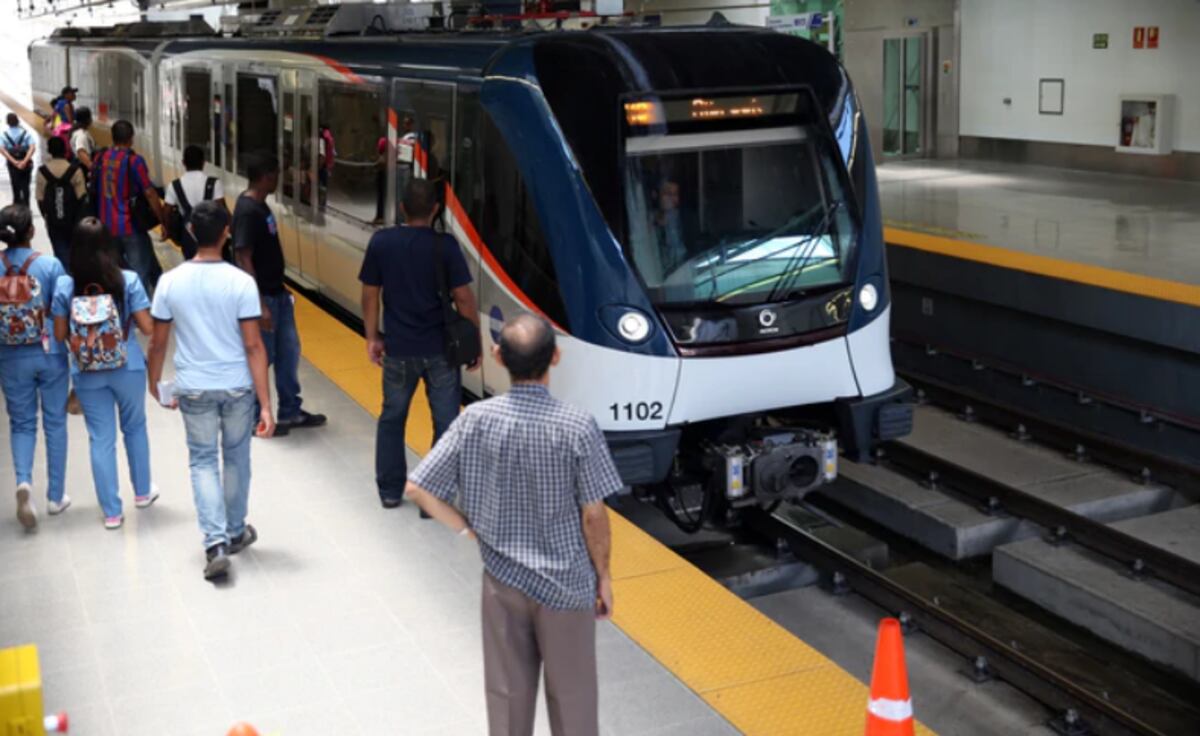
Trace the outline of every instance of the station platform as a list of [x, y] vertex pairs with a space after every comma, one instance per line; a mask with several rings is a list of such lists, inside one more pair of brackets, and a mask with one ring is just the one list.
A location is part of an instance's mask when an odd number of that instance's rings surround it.
[[1194, 247], [1200, 240], [1200, 183], [985, 161], [957, 160], [886, 162], [877, 171], [888, 243], [911, 248], [946, 248], [945, 239], [958, 244], [950, 252], [965, 258], [982, 259], [1076, 281], [1200, 306], [1200, 255]]
[[[38, 455], [34, 473], [40, 528], [26, 535], [17, 524], [12, 486], [0, 498], [0, 648], [33, 642], [40, 650], [46, 708], [70, 712], [73, 733], [101, 736], [216, 736], [240, 719], [279, 736], [378, 734], [473, 734], [486, 732], [479, 615], [481, 564], [475, 546], [418, 517], [411, 504], [388, 512], [379, 507], [373, 481], [374, 417], [379, 411], [381, 375], [366, 357], [361, 337], [301, 296], [297, 298], [297, 319], [305, 354], [300, 375], [306, 407], [328, 414], [329, 426], [254, 443], [251, 515], [261, 541], [236, 558], [228, 582], [215, 586], [202, 579], [203, 552], [192, 503], [182, 420], [148, 401], [153, 476], [163, 495], [151, 509], [135, 510], [126, 491], [126, 525], [117, 531], [105, 531], [93, 490], [83, 418], [69, 418], [68, 492], [74, 505], [59, 517], [44, 514], [44, 456]], [[853, 655], [858, 677], [763, 614], [614, 512], [615, 618], [598, 632], [602, 733], [615, 736], [861, 734], [865, 715], [872, 632]], [[431, 446], [430, 417], [422, 396], [414, 403], [408, 434], [413, 461]], [[172, 246], [155, 241], [159, 257], [168, 268], [180, 258]], [[50, 251], [37, 214], [35, 248]], [[6, 172], [0, 170], [0, 204], [9, 200]], [[0, 451], [0, 473], [12, 473], [9, 453]], [[837, 618], [805, 624], [837, 631]], [[543, 709], [536, 733], [550, 733]], [[7, 444], [7, 422], [0, 425], [0, 444]], [[121, 454], [122, 485], [130, 488]], [[918, 734], [935, 733], [918, 723]]]

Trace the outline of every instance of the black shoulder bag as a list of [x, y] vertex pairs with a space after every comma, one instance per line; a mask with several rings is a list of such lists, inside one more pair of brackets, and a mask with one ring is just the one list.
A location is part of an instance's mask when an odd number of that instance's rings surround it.
[[474, 323], [461, 314], [453, 307], [443, 254], [445, 236], [439, 233], [432, 233], [435, 239], [434, 256], [438, 290], [438, 297], [443, 309], [445, 340], [445, 355], [449, 364], [454, 367], [471, 365], [480, 358], [481, 350], [479, 333]]

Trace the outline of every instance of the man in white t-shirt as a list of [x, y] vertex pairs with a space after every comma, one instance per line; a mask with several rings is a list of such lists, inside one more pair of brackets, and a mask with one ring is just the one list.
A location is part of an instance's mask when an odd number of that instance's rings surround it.
[[171, 183], [166, 192], [166, 204], [169, 209], [168, 222], [174, 219], [174, 211], [178, 212], [185, 226], [177, 235], [177, 241], [183, 252], [185, 260], [191, 260], [196, 254], [197, 245], [185, 227], [193, 208], [202, 202], [210, 200], [220, 202], [224, 207], [224, 192], [219, 178], [207, 176], [204, 172], [205, 160], [205, 152], [200, 146], [190, 145], [184, 149], [183, 160], [186, 173]]
[[85, 106], [78, 108], [75, 112], [75, 122], [71, 133], [69, 142], [70, 150], [78, 161], [90, 172], [92, 165], [92, 158], [96, 148], [96, 144], [89, 130], [92, 120], [91, 109]]
[[[188, 226], [199, 245], [195, 258], [166, 273], [159, 282], [151, 310], [155, 325], [149, 352], [149, 384], [151, 393], [164, 405], [180, 409], [184, 419], [195, 502], [206, 551], [205, 579], [212, 580], [223, 577], [230, 567], [229, 557], [257, 541], [257, 530], [246, 522], [250, 476], [251, 436], [270, 437], [275, 430], [269, 391], [267, 353], [260, 334], [261, 303], [254, 278], [221, 258], [221, 246], [229, 236], [230, 217], [222, 202], [201, 202], [194, 209]], [[176, 327], [175, 378], [173, 387], [160, 383], [172, 327]]]

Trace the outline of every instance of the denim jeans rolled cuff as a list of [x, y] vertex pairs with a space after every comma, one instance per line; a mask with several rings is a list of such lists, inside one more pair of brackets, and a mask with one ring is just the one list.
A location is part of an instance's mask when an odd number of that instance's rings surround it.
[[47, 495], [50, 500], [57, 502], [63, 498], [68, 445], [66, 404], [70, 383], [68, 363], [65, 354], [35, 354], [30, 356], [0, 361], [0, 384], [3, 390], [10, 427], [10, 443], [16, 482], [32, 484], [39, 414], [45, 435], [48, 478]]
[[296, 326], [293, 301], [290, 294], [285, 291], [279, 294], [261, 296], [271, 313], [272, 329], [262, 333], [269, 361], [273, 367], [278, 401], [277, 419], [282, 422], [299, 418], [302, 405], [301, 390], [298, 373], [301, 354], [301, 346]]
[[184, 421], [194, 499], [205, 550], [217, 544], [225, 544], [245, 531], [251, 475], [251, 443], [256, 417], [254, 392], [249, 387], [232, 390], [218, 390], [184, 393], [177, 398]]
[[460, 372], [449, 365], [444, 356], [404, 357], [389, 357], [384, 358], [383, 385], [383, 406], [377, 426], [376, 457], [376, 479], [380, 498], [393, 499], [402, 497], [407, 477], [407, 449], [405, 431], [410, 405], [420, 380], [424, 379], [427, 397], [433, 420], [434, 442], [438, 440], [458, 415], [462, 393]]

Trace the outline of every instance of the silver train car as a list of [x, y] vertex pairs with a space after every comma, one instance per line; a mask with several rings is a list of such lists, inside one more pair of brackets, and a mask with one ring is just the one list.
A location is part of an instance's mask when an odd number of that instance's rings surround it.
[[[244, 189], [247, 154], [273, 152], [282, 163], [281, 187], [274, 199], [291, 280], [299, 287], [352, 314], [359, 314], [358, 270], [371, 233], [398, 220], [397, 195], [412, 176], [445, 182], [442, 227], [457, 237], [475, 277], [486, 356], [505, 317], [527, 309], [555, 324], [565, 357], [552, 378], [555, 395], [591, 410], [605, 432], [625, 482], [638, 493], [653, 496], [684, 526], [800, 497], [836, 477], [838, 453], [867, 458], [875, 444], [911, 431], [908, 389], [894, 374], [889, 347], [889, 292], [874, 163], [853, 86], [836, 58], [812, 43], [766, 30], [724, 25], [663, 29], [628, 24], [556, 31], [488, 29], [426, 16], [435, 5], [410, 6], [333, 6], [265, 13], [247, 21], [239, 34], [218, 35], [202, 23], [144, 23], [101, 29], [65, 29], [30, 46], [35, 104], [43, 108], [63, 84], [80, 88], [77, 104], [92, 107], [101, 145], [111, 122], [125, 117], [138, 128], [137, 146], [160, 184], [181, 174], [183, 148], [199, 145], [230, 196]], [[507, 373], [489, 357], [478, 373], [464, 373], [465, 393], [478, 398], [507, 390]]]

